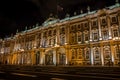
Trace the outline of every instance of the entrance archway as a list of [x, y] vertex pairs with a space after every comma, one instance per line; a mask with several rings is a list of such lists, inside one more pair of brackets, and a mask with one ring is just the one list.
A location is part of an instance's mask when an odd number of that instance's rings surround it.
[[36, 57], [36, 64], [37, 66], [40, 62], [40, 51], [37, 51], [35, 55]]
[[66, 58], [65, 49], [64, 48], [60, 48], [58, 51], [58, 59], [59, 61], [58, 60], [59, 63], [57, 64], [61, 65], [65, 65], [66, 63]]
[[48, 50], [45, 54], [45, 64], [48, 65], [53, 65], [54, 64], [54, 60], [53, 62], [54, 58], [54, 53], [53, 55], [54, 51], [52, 50]]

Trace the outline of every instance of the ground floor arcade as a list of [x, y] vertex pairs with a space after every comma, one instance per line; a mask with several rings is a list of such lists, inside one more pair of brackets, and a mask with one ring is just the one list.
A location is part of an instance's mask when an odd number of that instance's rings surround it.
[[119, 47], [118, 42], [105, 42], [101, 43], [90, 44], [76, 45], [69, 45], [57, 47], [49, 48], [42, 48], [30, 50], [24, 51], [20, 51], [9, 54], [4, 54], [0, 56], [2, 64], [3, 63], [9, 64], [26, 65], [102, 65], [102, 66], [110, 64], [114, 65], [118, 65], [120, 61], [120, 51]]

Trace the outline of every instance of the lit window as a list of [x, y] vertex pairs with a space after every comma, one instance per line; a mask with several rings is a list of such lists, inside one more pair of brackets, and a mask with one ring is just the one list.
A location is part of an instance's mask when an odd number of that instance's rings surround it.
[[96, 41], [98, 40], [98, 34], [99, 33], [95, 32], [93, 34], [93, 40]]
[[65, 38], [66, 37], [62, 36], [60, 38], [60, 44], [63, 45], [65, 44]]
[[103, 33], [103, 39], [106, 40], [108, 39], [108, 32], [109, 31], [105, 30], [101, 33]]
[[95, 56], [95, 60], [96, 60], [100, 59], [100, 55], [99, 50], [98, 48], [95, 48], [95, 53], [94, 51]]
[[118, 44], [116, 48], [115, 46], [116, 50], [116, 59], [119, 59], [120, 55], [119, 52], [120, 54], [120, 48], [119, 50], [120, 46]]
[[87, 41], [89, 40], [89, 36], [88, 33], [85, 33], [84, 36], [84, 40]]
[[88, 59], [90, 59], [90, 54], [89, 49], [87, 49], [85, 54], [85, 58]]
[[109, 47], [105, 47], [104, 49], [104, 53], [105, 57], [104, 55], [105, 59], [107, 59], [109, 60], [111, 58], [110, 53], [110, 48]]
[[78, 42], [81, 42], [82, 38], [82, 37], [81, 33], [78, 33]]

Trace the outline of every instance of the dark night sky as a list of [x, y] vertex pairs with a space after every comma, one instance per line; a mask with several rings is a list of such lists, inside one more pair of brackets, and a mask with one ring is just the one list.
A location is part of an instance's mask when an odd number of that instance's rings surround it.
[[53, 13], [55, 15], [57, 12], [57, 5], [61, 6], [63, 9], [64, 10], [59, 10], [58, 13], [59, 18], [64, 18], [65, 14], [68, 13], [72, 16], [75, 10], [78, 13], [80, 13], [80, 10], [83, 9], [83, 12], [86, 12], [86, 9], [88, 5], [91, 7], [91, 10], [96, 10], [104, 8], [105, 6], [109, 6], [114, 4], [115, 2], [115, 0], [1, 0], [0, 3], [0, 37], [2, 38], [8, 36], [12, 35], [10, 34], [15, 34], [17, 29], [19, 30], [17, 31], [21, 31], [25, 30], [25, 26], [29, 26], [27, 27], [29, 28], [36, 24], [37, 22], [40, 25], [48, 18], [50, 13]]

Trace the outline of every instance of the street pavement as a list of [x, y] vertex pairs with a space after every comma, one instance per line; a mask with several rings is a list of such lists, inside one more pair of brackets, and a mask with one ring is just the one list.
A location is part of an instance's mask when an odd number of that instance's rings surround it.
[[118, 74], [110, 74], [96, 73], [83, 73], [69, 74], [62, 74], [64, 73], [60, 74], [62, 73], [48, 72], [38, 72], [24, 71], [20, 71], [14, 70], [16, 71], [0, 71], [0, 80], [120, 80], [120, 75]]
[[[72, 68], [73, 67], [69, 68], [72, 70], [70, 71], [69, 71], [65, 69], [69, 69], [67, 68], [62, 70], [62, 67], [60, 70], [54, 70], [57, 69], [56, 67], [50, 67], [50, 69], [45, 68], [45, 71], [43, 67], [43, 69], [39, 71], [39, 69], [41, 67], [37, 67], [35, 68], [39, 68], [35, 70], [30, 69], [32, 70], [24, 70], [13, 68], [10, 69], [9, 67], [9, 69], [5, 68], [0, 68], [0, 80], [120, 80], [120, 72], [115, 71], [107, 72], [90, 72], [76, 71], [79, 69], [80, 68], [76, 69], [77, 70], [75, 71], [71, 71], [73, 70], [74, 69], [75, 70], [75, 68], [74, 67]], [[59, 66], [58, 68], [59, 69]]]

